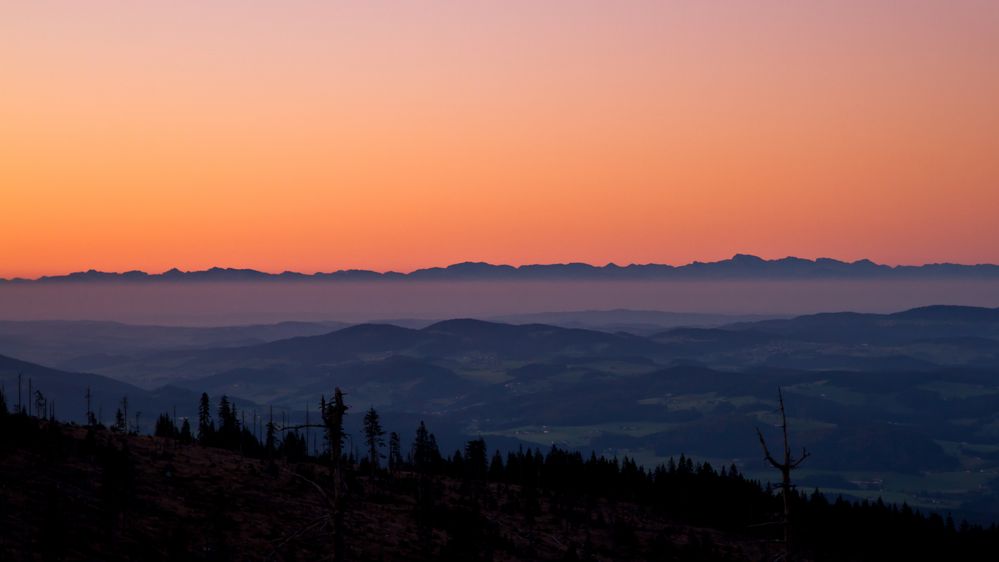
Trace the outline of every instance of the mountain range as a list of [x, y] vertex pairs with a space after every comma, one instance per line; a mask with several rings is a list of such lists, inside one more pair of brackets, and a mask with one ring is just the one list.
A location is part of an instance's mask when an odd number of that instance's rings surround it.
[[733, 258], [712, 262], [695, 262], [679, 266], [663, 264], [632, 264], [623, 266], [612, 263], [601, 266], [584, 263], [538, 264], [517, 266], [492, 264], [481, 262], [464, 262], [442, 267], [423, 268], [407, 273], [391, 271], [383, 272], [355, 269], [309, 274], [289, 271], [272, 273], [249, 269], [215, 267], [197, 271], [183, 271], [176, 268], [160, 273], [148, 273], [143, 271], [109, 272], [93, 270], [30, 279], [22, 278], [0, 279], [0, 283], [36, 283], [117, 281], [136, 282], [169, 281], [404, 281], [578, 280], [631, 280], [635, 281], [705, 279], [914, 279], [941, 278], [999, 279], [999, 265], [942, 263], [890, 266], [865, 259], [849, 262], [829, 258], [807, 259], [792, 257], [769, 260], [746, 254], [736, 254]]
[[[999, 511], [999, 495], [982, 493], [999, 485], [999, 309], [933, 305], [890, 314], [833, 313], [774, 319], [742, 320], [718, 326], [667, 327], [657, 331], [600, 331], [539, 323], [507, 324], [471, 319], [444, 320], [416, 328], [385, 324], [336, 325], [303, 323], [200, 329], [78, 322], [0, 323], [0, 383], [9, 403], [54, 403], [60, 419], [79, 421], [85, 412], [88, 387], [98, 416], [109, 421], [121, 398], [128, 397], [130, 415], [147, 430], [160, 411], [194, 417], [200, 393], [233, 398], [252, 425], [271, 410], [298, 422], [337, 386], [358, 406], [347, 415], [348, 432], [358, 435], [364, 407], [377, 407], [388, 429], [415, 427], [422, 419], [433, 425], [441, 446], [450, 451], [472, 436], [486, 436], [492, 446], [513, 451], [523, 446], [558, 447], [633, 457], [649, 465], [686, 452], [727, 466], [733, 462], [757, 479], [770, 475], [760, 460], [755, 428], [773, 434], [776, 391], [781, 386], [793, 419], [792, 439], [815, 453], [799, 476], [801, 486], [861, 497], [880, 497], [921, 507], [994, 517]], [[594, 322], [661, 318], [647, 310], [552, 314], [552, 318], [572, 324], [593, 314]]]

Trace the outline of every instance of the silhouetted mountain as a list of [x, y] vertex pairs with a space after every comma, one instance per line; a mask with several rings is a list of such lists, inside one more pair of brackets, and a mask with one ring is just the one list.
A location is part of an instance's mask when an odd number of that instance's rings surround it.
[[734, 324], [726, 328], [736, 330], [742, 329], [804, 341], [879, 344], [922, 341], [947, 338], [954, 344], [962, 343], [959, 338], [979, 338], [999, 339], [999, 308], [994, 309], [974, 307], [938, 305], [913, 309], [891, 314], [855, 313], [846, 312], [809, 315], [793, 318]]
[[445, 336], [446, 340], [439, 342], [439, 346], [426, 350], [432, 354], [446, 353], [457, 347], [470, 351], [493, 353], [506, 357], [537, 357], [541, 355], [605, 354], [612, 355], [640, 355], [654, 352], [656, 346], [643, 338], [629, 334], [612, 334], [590, 330], [559, 327], [541, 324], [515, 325], [503, 324], [470, 319], [460, 319], [440, 322], [423, 329], [423, 333]]
[[54, 404], [57, 416], [62, 420], [86, 421], [86, 394], [89, 387], [91, 395], [91, 410], [106, 422], [112, 419], [121, 399], [127, 396], [131, 418], [137, 411], [143, 413], [139, 423], [150, 429], [157, 413], [178, 408], [182, 409], [182, 414], [192, 414], [198, 395], [193, 392], [174, 387], [165, 387], [150, 391], [100, 375], [62, 371], [0, 355], [0, 384], [4, 388], [9, 407], [13, 408], [18, 401], [18, 375], [21, 375], [21, 403], [34, 409], [36, 396], [29, 396], [29, 378], [32, 393], [40, 392], [49, 405]]
[[306, 274], [288, 271], [276, 274], [254, 270], [216, 267], [201, 271], [182, 271], [175, 268], [158, 274], [135, 271], [114, 273], [92, 270], [61, 275], [43, 277], [33, 280], [18, 278], [0, 281], [10, 283], [89, 282], [123, 281], [132, 282], [173, 281], [273, 281], [338, 280], [349, 281], [416, 280], [462, 281], [469, 280], [656, 280], [711, 279], [841, 279], [999, 278], [999, 266], [992, 264], [936, 264], [889, 266], [866, 260], [848, 262], [827, 258], [812, 260], [793, 257], [769, 260], [746, 254], [738, 254], [729, 259], [712, 262], [695, 262], [680, 266], [660, 264], [633, 264], [622, 266], [612, 263], [602, 266], [581, 263], [524, 265], [520, 266], [497, 265], [480, 262], [464, 262], [448, 266], [419, 269], [409, 273], [344, 270]]
[[766, 332], [749, 329], [738, 330], [714, 328], [678, 328], [654, 334], [651, 338], [655, 341], [678, 348], [682, 348], [685, 352], [702, 351], [706, 352], [715, 350], [719, 348], [732, 349], [766, 344], [775, 340], [775, 336]]
[[467, 319], [439, 322], [419, 330], [384, 324], [362, 324], [334, 331], [323, 335], [293, 338], [259, 345], [205, 350], [182, 350], [157, 354], [125, 367], [134, 371], [141, 364], [167, 365], [170, 372], [203, 375], [241, 368], [259, 369], [271, 365], [280, 365], [283, 369], [313, 374], [335, 363], [381, 359], [396, 355], [429, 358], [448, 358], [466, 363], [475, 357], [475, 361], [524, 360], [558, 356], [641, 356], [656, 353], [659, 344], [638, 336], [541, 325], [510, 325]]
[[999, 323], [999, 308], [988, 308], [964, 306], [940, 305], [934, 305], [907, 310], [889, 315], [891, 318], [909, 320], [957, 323]]
[[353, 357], [359, 354], [386, 352], [397, 352], [411, 348], [429, 339], [419, 331], [386, 324], [360, 324], [321, 335], [300, 337], [254, 346], [221, 351], [222, 356], [236, 356], [260, 358], [287, 358], [299, 361], [325, 361]]
[[755, 315], [736, 315], [670, 312], [654, 310], [613, 309], [603, 310], [559, 311], [521, 314], [511, 314], [487, 318], [487, 320], [511, 324], [545, 324], [571, 328], [576, 328], [614, 332], [627, 332], [639, 335], [651, 335], [671, 328], [684, 327], [716, 327], [739, 322], [750, 322], [777, 318], [781, 316]]
[[147, 353], [162, 350], [245, 346], [307, 335], [319, 335], [349, 324], [334, 322], [283, 322], [272, 324], [202, 327], [139, 325], [102, 321], [0, 321], [0, 353], [70, 371], [86, 370], [129, 360]]

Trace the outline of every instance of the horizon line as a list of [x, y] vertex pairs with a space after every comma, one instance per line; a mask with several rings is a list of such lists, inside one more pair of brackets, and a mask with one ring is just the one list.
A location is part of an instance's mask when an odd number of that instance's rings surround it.
[[288, 277], [319, 278], [326, 276], [357, 274], [367, 274], [391, 278], [406, 277], [423, 272], [449, 272], [461, 267], [476, 266], [486, 268], [495, 268], [507, 271], [518, 271], [535, 268], [582, 267], [592, 270], [608, 270], [636, 268], [661, 268], [665, 270], [680, 270], [693, 267], [735, 263], [740, 262], [745, 265], [756, 265], [790, 263], [821, 265], [874, 267], [880, 270], [918, 269], [928, 267], [958, 267], [962, 268], [993, 267], [999, 268], [995, 263], [926, 262], [921, 264], [893, 264], [881, 263], [865, 258], [849, 261], [830, 257], [804, 258], [789, 256], [778, 258], [763, 258], [749, 253], [736, 253], [732, 257], [713, 261], [696, 260], [680, 265], [658, 262], [618, 264], [614, 260], [602, 265], [580, 261], [537, 263], [525, 263], [518, 265], [469, 260], [461, 261], [442, 266], [431, 266], [402, 271], [391, 269], [381, 270], [358, 268], [339, 269], [307, 273], [286, 269], [282, 271], [264, 270], [247, 267], [214, 266], [204, 269], [181, 269], [177, 266], [158, 272], [151, 272], [139, 269], [130, 269], [118, 271], [109, 271], [92, 268], [64, 273], [48, 274], [35, 277], [0, 277], [1, 282], [30, 282], [52, 280], [73, 280], [89, 275], [112, 276], [133, 276], [132, 279], [217, 272], [257, 274], [273, 277]]

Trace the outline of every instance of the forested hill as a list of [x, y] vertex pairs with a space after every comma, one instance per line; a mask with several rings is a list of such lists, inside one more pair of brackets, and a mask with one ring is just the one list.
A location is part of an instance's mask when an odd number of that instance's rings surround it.
[[[299, 431], [270, 424], [262, 443], [241, 423], [233, 406], [223, 400], [217, 411], [205, 399], [195, 425], [160, 416], [154, 437], [131, 434], [124, 417], [111, 427], [70, 425], [0, 410], [0, 558], [19, 560], [595, 560], [770, 560], [782, 555], [779, 497], [731, 467], [714, 467], [683, 457], [646, 471], [627, 458], [610, 459], [554, 449], [490, 454], [487, 443], [477, 438], [455, 453], [439, 451], [435, 437], [424, 424], [404, 432], [384, 432], [373, 409], [364, 414], [365, 435], [327, 440], [327, 452], [311, 457]], [[826, 499], [818, 490], [792, 494], [792, 557], [797, 560], [891, 560], [910, 559], [991, 560], [999, 545], [999, 532], [899, 506]], [[339, 399], [324, 405], [321, 425], [328, 435], [341, 435], [345, 406]], [[347, 453], [345, 443], [353, 443], [358, 452]]]

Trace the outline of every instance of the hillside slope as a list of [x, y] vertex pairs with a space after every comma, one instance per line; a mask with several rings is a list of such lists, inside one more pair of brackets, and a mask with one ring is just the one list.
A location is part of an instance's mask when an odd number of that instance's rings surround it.
[[[658, 560], [739, 561], [772, 559], [781, 552], [774, 516], [781, 509], [778, 498], [738, 473], [681, 458], [651, 472], [641, 471], [633, 461], [582, 456], [564, 451], [523, 451], [487, 462], [485, 443], [473, 441], [451, 457], [438, 455], [432, 434], [421, 454], [415, 440], [412, 460], [398, 460], [391, 471], [372, 470], [367, 462], [344, 458], [341, 502], [331, 500], [334, 480], [328, 459], [289, 456], [289, 448], [259, 449], [256, 457], [167, 438], [129, 435], [0, 412], [0, 560], [123, 560], [127, 561], [330, 560], [565, 561]], [[796, 561], [932, 559], [988, 560], [999, 544], [997, 529], [971, 526], [881, 503], [831, 502], [818, 493], [792, 495]]]
[[[312, 484], [329, 481], [329, 467], [315, 462], [270, 461], [243, 457], [237, 453], [146, 436], [131, 436], [47, 423], [28, 429], [36, 421], [23, 419], [18, 438], [6, 440], [0, 454], [0, 560], [329, 560], [333, 542], [325, 499]], [[374, 477], [352, 469], [348, 476], [349, 499], [345, 511], [345, 560], [574, 560], [668, 559], [753, 560], [759, 556], [759, 545], [749, 538], [684, 524], [660, 514], [653, 514], [633, 503], [596, 498], [572, 508], [565, 498], [534, 492], [527, 494], [517, 485], [472, 484], [459, 478], [436, 476], [431, 483], [435, 500], [429, 516], [430, 527], [419, 524], [417, 475], [411, 473]]]

